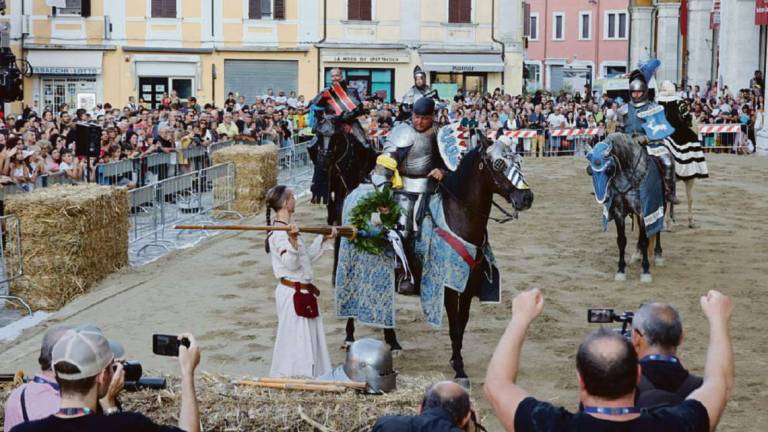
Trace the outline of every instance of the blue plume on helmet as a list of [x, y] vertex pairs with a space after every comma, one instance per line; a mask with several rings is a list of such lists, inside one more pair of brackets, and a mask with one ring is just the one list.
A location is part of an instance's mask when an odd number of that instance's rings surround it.
[[650, 82], [654, 75], [657, 69], [660, 67], [661, 63], [659, 60], [654, 58], [647, 61], [641, 64], [638, 69], [642, 74], [646, 82]]

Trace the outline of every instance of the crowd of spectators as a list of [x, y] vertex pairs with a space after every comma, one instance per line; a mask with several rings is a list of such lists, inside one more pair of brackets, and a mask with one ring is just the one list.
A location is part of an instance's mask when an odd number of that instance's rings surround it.
[[[303, 95], [269, 89], [265, 94], [250, 101], [243, 96], [230, 93], [221, 109], [209, 103], [201, 106], [194, 96], [182, 101], [175, 92], [164, 96], [158, 106], [153, 107], [132, 97], [121, 107], [105, 103], [92, 110], [74, 109], [65, 104], [56, 108], [47, 107], [41, 112], [28, 106], [20, 115], [9, 114], [0, 124], [0, 184], [14, 183], [26, 191], [32, 190], [42, 176], [59, 173], [73, 180], [97, 181], [95, 167], [99, 164], [138, 158], [159, 152], [170, 153], [235, 137], [273, 143], [286, 147], [309, 138], [314, 118]], [[484, 134], [493, 134], [505, 130], [537, 130], [536, 138], [516, 140], [520, 154], [538, 157], [582, 153], [584, 142], [594, 141], [608, 133], [622, 130], [625, 99], [593, 95], [588, 87], [580, 92], [552, 94], [542, 91], [513, 97], [496, 88], [492, 93], [458, 90], [456, 94], [440, 101], [437, 122], [439, 126], [455, 122]], [[753, 152], [756, 131], [762, 129], [764, 103], [762, 75], [757, 71], [751, 81], [751, 87], [734, 93], [726, 86], [718, 87], [717, 82], [684, 87], [678, 94], [689, 106], [691, 126], [696, 130], [704, 124], [740, 124], [741, 134], [700, 134], [705, 150], [747, 153]], [[364, 101], [365, 114], [358, 119], [366, 131], [392, 129], [400, 114], [397, 101], [388, 102], [375, 95]], [[98, 158], [86, 158], [74, 156], [77, 122], [92, 122], [102, 127]], [[597, 129], [597, 135], [586, 137], [553, 137], [552, 130], [565, 128]]]

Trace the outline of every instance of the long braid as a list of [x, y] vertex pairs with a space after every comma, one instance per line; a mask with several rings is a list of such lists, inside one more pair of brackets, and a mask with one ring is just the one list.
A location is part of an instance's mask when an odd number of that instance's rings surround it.
[[[267, 203], [265, 215], [266, 215], [266, 223], [268, 226], [272, 225], [271, 220], [271, 207]], [[270, 253], [270, 251], [269, 240], [272, 233], [270, 230], [267, 234], [265, 241], [265, 251], [266, 253]]]

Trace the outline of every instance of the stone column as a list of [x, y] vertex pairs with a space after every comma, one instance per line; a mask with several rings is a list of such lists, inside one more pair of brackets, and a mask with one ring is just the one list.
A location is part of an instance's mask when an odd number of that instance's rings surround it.
[[656, 78], [659, 83], [664, 80], [668, 80], [679, 85], [680, 80], [679, 71], [679, 62], [680, 60], [679, 51], [681, 47], [680, 39], [679, 16], [679, 10], [680, 6], [679, 2], [673, 2], [671, 3], [661, 3], [657, 4], [657, 34], [656, 57], [661, 61], [661, 65], [656, 74]]
[[719, 66], [718, 77], [720, 86], [727, 85], [729, 89], [734, 95], [742, 88], [747, 88], [755, 70], [759, 69], [759, 27], [755, 25], [755, 0], [729, 0], [721, 2], [721, 23], [719, 33]]
[[629, 44], [630, 54], [630, 63], [628, 66], [628, 72], [636, 68], [640, 62], [645, 61], [651, 57], [653, 51], [652, 28], [652, 17], [654, 8], [649, 6], [636, 6], [631, 8], [631, 31]]
[[688, 55], [687, 72], [688, 83], [692, 86], [697, 85], [704, 89], [707, 81], [713, 76], [712, 66], [713, 38], [713, 31], [709, 28], [710, 12], [712, 8], [713, 0], [688, 0], [689, 16], [687, 42]]

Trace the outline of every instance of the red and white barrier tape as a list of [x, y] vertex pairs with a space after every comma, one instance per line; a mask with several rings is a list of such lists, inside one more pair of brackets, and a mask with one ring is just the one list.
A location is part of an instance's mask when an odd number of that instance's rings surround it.
[[586, 135], [591, 136], [599, 134], [599, 128], [574, 128], [570, 129], [553, 129], [551, 132], [551, 136], [584, 136]]
[[711, 124], [700, 126], [699, 132], [703, 134], [710, 133], [733, 133], [741, 131], [741, 125], [737, 124]]
[[[503, 132], [503, 135], [512, 138], [533, 138], [537, 136], [537, 130], [507, 130]], [[490, 140], [495, 140], [497, 131], [488, 131], [487, 136]]]

